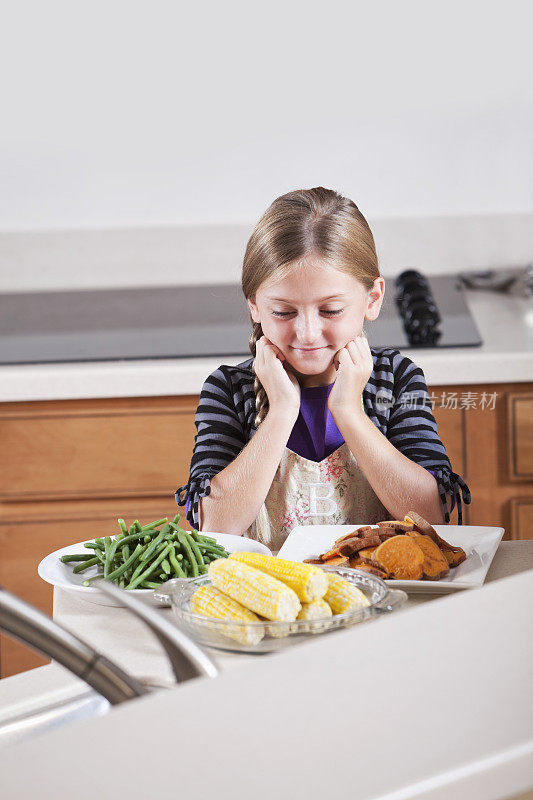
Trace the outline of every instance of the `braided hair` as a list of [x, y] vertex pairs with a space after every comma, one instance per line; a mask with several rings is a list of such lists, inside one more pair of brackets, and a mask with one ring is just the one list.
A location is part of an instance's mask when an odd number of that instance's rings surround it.
[[[266, 416], [269, 409], [269, 402], [267, 394], [263, 386], [255, 372], [255, 360], [252, 369], [255, 375], [254, 385], [256, 413], [254, 424], [257, 429]], [[256, 346], [257, 342], [263, 335], [262, 327], [260, 323], [253, 323], [252, 328], [252, 332], [249, 338], [249, 345], [252, 355], [255, 359], [256, 353]]]

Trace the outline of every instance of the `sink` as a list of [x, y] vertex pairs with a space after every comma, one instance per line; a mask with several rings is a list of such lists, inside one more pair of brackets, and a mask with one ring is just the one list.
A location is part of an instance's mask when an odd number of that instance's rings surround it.
[[104, 715], [111, 709], [111, 704], [100, 694], [92, 690], [87, 691], [59, 702], [49, 704], [19, 715], [0, 723], [0, 747], [32, 737], [69, 723]]
[[[25, 705], [19, 700], [12, 709], [0, 707], [0, 747], [43, 733], [65, 724], [106, 714], [112, 706], [143, 696], [161, 687], [138, 679], [126, 673], [123, 669], [34, 607], [0, 587], [0, 630], [56, 661], [84, 683], [83, 689], [76, 687], [70, 696], [41, 698], [34, 707], [28, 708], [28, 694], [24, 695]], [[108, 581], [98, 581], [99, 588], [144, 622], [156, 636], [168, 655], [177, 684], [199, 677], [215, 678], [220, 670], [210, 656], [182, 631], [157, 615], [155, 611]], [[18, 689], [27, 681], [22, 674], [18, 682]], [[73, 689], [67, 685], [66, 692]]]

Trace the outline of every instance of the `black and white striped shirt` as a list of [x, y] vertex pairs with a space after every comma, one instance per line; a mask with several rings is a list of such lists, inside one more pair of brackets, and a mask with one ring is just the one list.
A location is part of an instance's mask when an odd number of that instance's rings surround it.
[[[394, 446], [407, 457], [432, 472], [437, 482], [446, 522], [450, 521], [448, 497], [456, 502], [458, 511], [458, 524], [462, 524], [462, 502], [469, 505], [471, 497], [468, 487], [461, 477], [453, 472], [444, 446], [439, 438], [423, 371], [397, 349], [389, 348], [370, 348], [374, 364], [373, 371], [363, 392], [364, 412]], [[176, 490], [176, 500], [179, 506], [187, 505], [187, 519], [192, 527], [198, 528], [198, 504], [200, 498], [209, 495], [211, 479], [235, 459], [256, 431], [254, 420], [256, 414], [252, 357], [236, 366], [222, 365], [207, 378], [202, 389], [195, 419], [196, 433], [188, 483]]]

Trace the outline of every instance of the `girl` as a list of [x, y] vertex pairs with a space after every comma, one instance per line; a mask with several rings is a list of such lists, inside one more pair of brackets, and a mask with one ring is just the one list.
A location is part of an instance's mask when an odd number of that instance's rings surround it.
[[291, 192], [276, 199], [259, 220], [247, 244], [241, 281], [253, 324], [250, 345], [253, 357], [235, 367], [223, 365], [205, 380], [195, 420], [197, 431], [188, 484], [175, 492], [178, 505], [187, 505], [187, 519], [193, 528], [238, 534], [258, 539], [277, 552], [292, 528], [304, 524], [368, 524], [404, 516], [411, 508], [434, 524], [449, 522], [448, 497], [458, 508], [458, 522], [462, 525], [462, 501], [470, 503], [470, 491], [460, 476], [455, 474], [438, 435], [423, 371], [394, 348], [369, 348], [362, 322], [378, 318], [385, 288], [370, 227], [354, 203], [334, 191], [321, 187]]

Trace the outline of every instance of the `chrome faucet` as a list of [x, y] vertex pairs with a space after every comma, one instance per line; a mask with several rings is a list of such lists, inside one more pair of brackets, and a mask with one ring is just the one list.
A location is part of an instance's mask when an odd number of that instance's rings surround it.
[[[139, 681], [66, 629], [55, 622], [39, 610], [0, 587], [0, 629], [46, 656], [55, 660], [88, 684], [112, 704], [117, 704], [146, 694], [150, 691]], [[113, 597], [147, 624], [159, 639], [169, 657], [178, 683], [200, 676], [216, 677], [218, 669], [209, 656], [182, 631], [172, 625], [153, 610], [127, 592], [102, 579], [96, 584], [100, 590]]]

